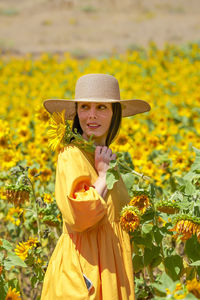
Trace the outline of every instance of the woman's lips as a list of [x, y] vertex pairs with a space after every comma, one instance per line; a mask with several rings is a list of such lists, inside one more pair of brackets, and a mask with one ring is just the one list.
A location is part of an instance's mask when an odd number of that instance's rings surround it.
[[95, 123], [90, 123], [86, 125], [91, 129], [96, 129], [100, 127], [102, 125], [99, 125]]

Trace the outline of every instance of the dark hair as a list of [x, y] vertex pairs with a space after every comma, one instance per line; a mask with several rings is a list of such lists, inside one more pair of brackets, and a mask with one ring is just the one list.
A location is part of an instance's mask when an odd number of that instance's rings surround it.
[[[112, 103], [112, 109], [113, 113], [108, 133], [106, 140], [106, 146], [108, 147], [112, 142], [117, 134], [121, 123], [122, 115], [122, 111], [121, 104], [118, 102], [114, 103]], [[80, 124], [77, 111], [77, 102], [75, 103], [76, 107], [76, 114], [74, 118], [72, 128], [72, 130], [74, 133], [76, 128], [78, 130], [76, 131], [82, 135], [83, 132], [81, 127]]]

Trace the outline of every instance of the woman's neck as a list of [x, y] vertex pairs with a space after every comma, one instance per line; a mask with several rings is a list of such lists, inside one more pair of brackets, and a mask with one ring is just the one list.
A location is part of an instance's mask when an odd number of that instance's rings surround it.
[[[96, 137], [93, 137], [92, 140], [93, 140], [95, 145], [98, 146], [105, 146], [106, 145], [106, 141], [104, 137], [98, 137], [100, 138]], [[84, 139], [88, 141], [90, 137], [88, 136], [84, 133], [83, 132], [82, 136]]]

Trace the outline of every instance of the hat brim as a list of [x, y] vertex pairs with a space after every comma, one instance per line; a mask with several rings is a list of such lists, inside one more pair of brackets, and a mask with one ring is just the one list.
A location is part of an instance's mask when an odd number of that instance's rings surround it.
[[103, 98], [105, 99], [100, 98], [96, 99], [90, 99], [81, 98], [72, 100], [60, 99], [49, 99], [44, 101], [43, 104], [45, 108], [48, 112], [52, 114], [54, 112], [60, 112], [64, 109], [66, 110], [65, 113], [65, 119], [72, 120], [74, 119], [76, 112], [75, 102], [91, 102], [96, 103], [100, 102], [107, 103], [114, 103], [118, 102], [121, 104], [122, 108], [122, 117], [127, 117], [142, 113], [149, 111], [151, 107], [146, 101], [137, 99], [124, 100], [108, 99]]

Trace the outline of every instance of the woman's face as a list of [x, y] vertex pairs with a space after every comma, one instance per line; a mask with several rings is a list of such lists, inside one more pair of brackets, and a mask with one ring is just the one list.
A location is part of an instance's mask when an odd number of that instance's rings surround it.
[[82, 137], [83, 136], [87, 141], [91, 135], [94, 135], [95, 144], [100, 145], [105, 145], [106, 138], [107, 136], [111, 121], [113, 113], [112, 110], [112, 104], [110, 103], [94, 103], [78, 102], [78, 111], [77, 109], [80, 125], [83, 131]]

